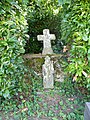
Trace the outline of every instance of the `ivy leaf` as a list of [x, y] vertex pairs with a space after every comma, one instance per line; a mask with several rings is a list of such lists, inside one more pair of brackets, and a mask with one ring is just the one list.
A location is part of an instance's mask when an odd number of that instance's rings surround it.
[[9, 96], [9, 90], [6, 90], [4, 94], [3, 93], [4, 98], [10, 97]]
[[90, 62], [90, 54], [88, 54], [88, 59]]
[[10, 3], [11, 2], [13, 2], [13, 0], [5, 0]]
[[27, 4], [28, 2], [28, 0], [23, 0], [23, 3]]
[[63, 5], [63, 0], [58, 0], [59, 4], [62, 5]]
[[90, 45], [90, 36], [89, 38], [88, 45]]
[[20, 98], [23, 99], [23, 96], [21, 94]]
[[7, 46], [8, 45], [6, 41], [4, 40], [2, 41], [0, 41], [0, 46]]
[[85, 41], [88, 41], [88, 37], [85, 33], [84, 36], [81, 38]]
[[63, 5], [63, 4], [67, 3], [71, 3], [71, 0], [58, 0], [59, 4]]
[[20, 53], [24, 53], [25, 51], [25, 49], [24, 48], [20, 48]]
[[90, 54], [90, 49], [89, 47], [88, 54]]

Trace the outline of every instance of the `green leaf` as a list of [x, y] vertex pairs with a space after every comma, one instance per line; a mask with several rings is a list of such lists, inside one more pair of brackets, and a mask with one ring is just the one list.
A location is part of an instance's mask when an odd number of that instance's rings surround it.
[[59, 4], [62, 5], [66, 3], [71, 3], [71, 0], [58, 0]]
[[87, 88], [90, 88], [90, 79], [89, 81], [89, 85], [88, 83]]
[[4, 97], [5, 98], [9, 97], [9, 90], [6, 90], [3, 95]]
[[53, 120], [59, 120], [55, 117], [53, 118], [51, 119]]
[[90, 54], [88, 54], [88, 59], [90, 62]]
[[88, 52], [90, 55], [90, 49], [89, 47]]
[[28, 3], [28, 0], [23, 0], [23, 3], [26, 4]]
[[20, 98], [23, 99], [23, 96], [21, 94]]
[[11, 2], [13, 2], [13, 0], [5, 0], [10, 3]]
[[88, 41], [88, 37], [87, 34], [83, 34], [85, 35], [81, 38], [85, 41]]
[[86, 46], [76, 46], [76, 48], [83, 49], [85, 53], [87, 53], [87, 49]]
[[20, 48], [20, 53], [25, 53], [25, 49], [24, 48]]
[[90, 45], [90, 36], [89, 38], [88, 45]]
[[1, 40], [3, 41], [0, 41], [0, 46], [7, 46], [8, 45], [6, 41], [5, 40]]
[[63, 105], [63, 101], [61, 101], [58, 103], [62, 106]]

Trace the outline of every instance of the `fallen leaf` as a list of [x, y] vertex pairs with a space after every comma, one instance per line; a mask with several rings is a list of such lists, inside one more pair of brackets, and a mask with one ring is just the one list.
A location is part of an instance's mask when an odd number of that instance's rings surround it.
[[63, 52], [66, 52], [68, 50], [67, 46], [64, 46], [63, 48]]
[[73, 78], [73, 82], [76, 81], [77, 77], [77, 76], [76, 74]]

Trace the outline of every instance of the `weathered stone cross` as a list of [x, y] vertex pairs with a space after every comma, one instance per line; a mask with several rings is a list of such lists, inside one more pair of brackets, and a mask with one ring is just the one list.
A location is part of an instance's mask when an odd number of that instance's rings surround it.
[[53, 51], [51, 47], [51, 40], [55, 40], [56, 39], [54, 34], [50, 34], [49, 31], [49, 29], [44, 29], [43, 31], [43, 35], [38, 35], [37, 37], [38, 41], [43, 41], [43, 50], [42, 54], [46, 55], [47, 54], [53, 54]]

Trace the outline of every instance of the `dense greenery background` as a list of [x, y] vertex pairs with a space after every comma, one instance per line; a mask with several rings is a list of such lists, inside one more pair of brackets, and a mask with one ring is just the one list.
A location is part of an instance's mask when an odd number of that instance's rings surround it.
[[27, 22], [26, 17], [25, 17], [27, 13], [26, 10], [26, 6], [24, 5], [20, 6], [17, 2], [7, 0], [0, 2], [0, 96], [3, 96], [5, 98], [9, 98], [13, 95], [17, 93], [20, 88], [22, 88], [22, 85], [21, 85], [24, 74], [24, 71], [23, 60], [21, 56], [21, 54], [25, 52], [24, 48], [25, 42], [25, 40], [27, 36]]
[[69, 72], [71, 77], [72, 77], [73, 81], [75, 81], [79, 83], [79, 85], [82, 85], [88, 88], [90, 88], [90, 1], [88, 0], [72, 0], [71, 4], [69, 5], [64, 6], [64, 12], [61, 24], [61, 28], [62, 32], [61, 31], [62, 37], [62, 38], [65, 42], [67, 46], [68, 43], [70, 47], [70, 51], [69, 52], [70, 54], [68, 58], [68, 63], [66, 71], [68, 71]]
[[38, 43], [37, 38], [36, 40], [37, 34], [42, 34], [43, 29], [45, 28], [49, 28], [51, 32], [55, 34], [57, 38], [56, 42], [53, 42], [53, 48], [56, 53], [60, 53], [61, 52], [64, 45], [69, 46], [68, 53], [68, 58], [66, 63], [65, 64], [66, 72], [70, 71], [69, 72], [69, 78], [72, 78], [72, 80], [79, 83], [79, 85], [83, 86], [89, 89], [90, 87], [90, 13], [89, 15], [90, 7], [90, 1], [88, 0], [48, 0], [50, 1], [42, 0], [34, 0], [30, 1], [24, 0], [1, 0], [0, 5], [0, 97], [9, 98], [14, 95], [18, 92], [19, 88], [22, 89], [22, 84], [21, 84], [24, 78], [24, 69], [23, 60], [21, 56], [24, 53], [37, 53], [41, 52], [42, 48], [42, 43]]

